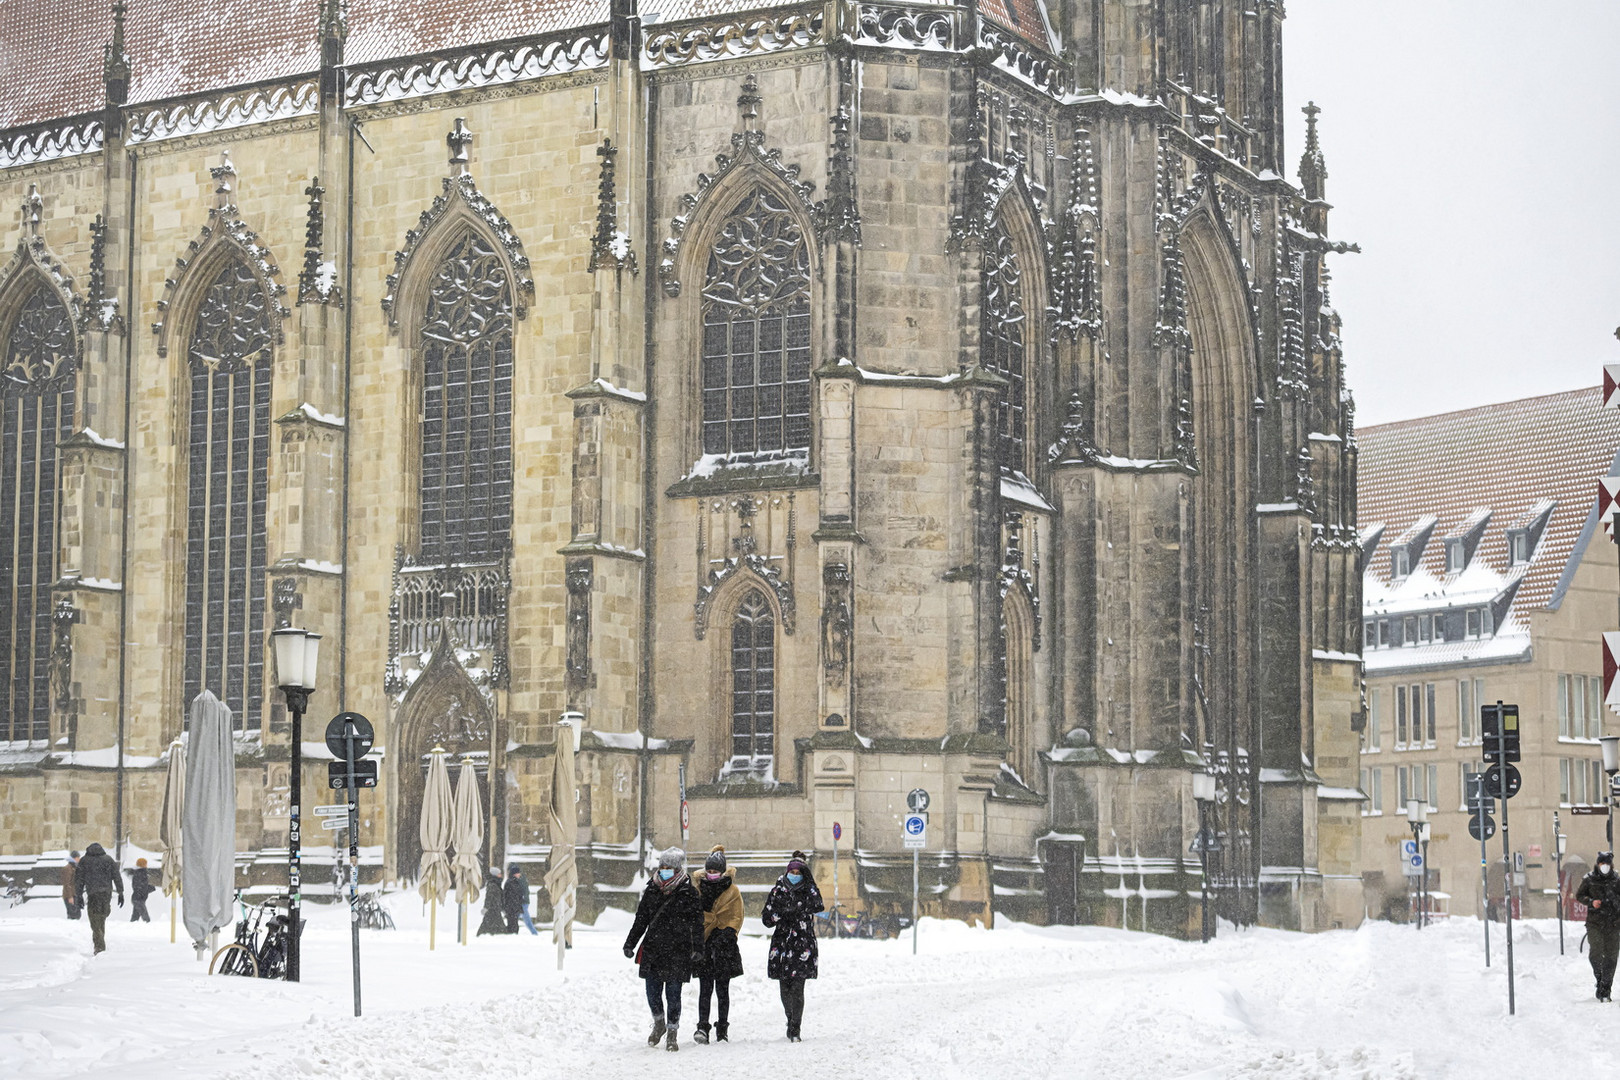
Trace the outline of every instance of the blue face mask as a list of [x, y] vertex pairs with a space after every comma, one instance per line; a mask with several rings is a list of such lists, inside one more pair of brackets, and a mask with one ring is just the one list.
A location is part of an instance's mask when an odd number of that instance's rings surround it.
[[791, 885], [799, 885], [803, 879], [803, 875], [796, 873], [789, 873], [786, 878]]
[[674, 877], [675, 871], [671, 868], [661, 868], [659, 871], [659, 875], [661, 879], [666, 881], [671, 879]]

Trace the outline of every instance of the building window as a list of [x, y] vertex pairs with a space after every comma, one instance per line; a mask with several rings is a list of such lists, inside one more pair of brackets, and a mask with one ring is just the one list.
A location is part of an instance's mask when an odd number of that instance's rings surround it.
[[1379, 620], [1379, 645], [1388, 647], [1391, 643], [1391, 630], [1390, 619]]
[[1407, 645], [1416, 645], [1418, 638], [1418, 619], [1413, 616], [1406, 616], [1402, 622], [1402, 644]]
[[1601, 677], [1566, 674], [1558, 674], [1557, 679], [1557, 710], [1560, 737], [1596, 739], [1602, 736], [1602, 682]]
[[1464, 544], [1461, 539], [1451, 539], [1446, 542], [1446, 568], [1449, 573], [1456, 573], [1462, 571], [1465, 567], [1465, 553]]
[[1466, 636], [1471, 639], [1476, 639], [1481, 636], [1482, 628], [1482, 621], [1480, 609], [1469, 609], [1466, 614]]
[[1425, 734], [1424, 741], [1426, 746], [1433, 747], [1437, 744], [1436, 711], [1436, 684], [1427, 682], [1424, 686], [1425, 718]]
[[1468, 810], [1467, 800], [1468, 796], [1468, 781], [1470, 776], [1483, 774], [1485, 767], [1480, 761], [1464, 761], [1459, 763], [1459, 810], [1464, 811]]
[[810, 282], [809, 247], [803, 231], [785, 205], [770, 190], [759, 186], [740, 202], [725, 222], [711, 252], [702, 297], [702, 441], [704, 455], [772, 458], [807, 454], [810, 442]]
[[1370, 688], [1368, 692], [1368, 713], [1363, 733], [1363, 751], [1368, 752], [1378, 752], [1381, 748], [1381, 721], [1384, 703], [1384, 690], [1380, 688]]
[[1478, 744], [1481, 740], [1478, 720], [1480, 707], [1485, 703], [1484, 679], [1465, 679], [1458, 679], [1457, 687], [1459, 728], [1459, 744]]
[[1008, 386], [995, 405], [995, 426], [998, 460], [1004, 470], [1021, 473], [1025, 470], [1027, 437], [1027, 365], [1025, 335], [1028, 328], [1022, 294], [1021, 267], [1012, 241], [999, 217], [986, 242], [983, 259], [981, 310], [981, 365], [1005, 378]]
[[1510, 530], [1507, 534], [1508, 555], [1510, 566], [1521, 564], [1528, 560], [1528, 534], [1523, 530]]
[[1395, 728], [1395, 749], [1399, 750], [1407, 748], [1409, 742], [1408, 709], [1407, 689], [1403, 684], [1395, 688], [1396, 723]]
[[1382, 768], [1362, 768], [1361, 773], [1361, 790], [1367, 797], [1362, 806], [1362, 816], [1374, 816], [1381, 815], [1383, 811], [1382, 786]]
[[1373, 648], [1377, 646], [1377, 636], [1376, 625], [1373, 620], [1366, 620], [1364, 623], [1364, 648]]
[[428, 286], [428, 298], [418, 339], [422, 368], [420, 479], [420, 559], [426, 563], [467, 563], [495, 561], [505, 550], [509, 542], [512, 500], [513, 308], [507, 270], [492, 242], [470, 229], [445, 255]]
[[236, 728], [258, 728], [263, 697], [266, 590], [266, 516], [273, 336], [269, 296], [244, 261], [232, 259], [220, 270], [201, 300], [187, 350], [190, 376], [185, 680], [186, 703], [207, 688], [231, 709]]
[[1392, 570], [1392, 578], [1397, 581], [1403, 580], [1410, 575], [1410, 550], [1404, 546], [1396, 546], [1391, 548]]
[[725, 771], [761, 773], [770, 768], [773, 751], [775, 707], [775, 673], [774, 669], [775, 629], [774, 616], [763, 593], [755, 587], [745, 595], [733, 619], [731, 634], [732, 699], [731, 706], [732, 755]]
[[41, 279], [24, 300], [5, 336], [4, 370], [0, 375], [0, 741], [46, 741], [50, 736], [51, 588], [56, 579], [58, 497], [60, 482], [57, 443], [73, 433], [77, 358], [73, 327], [67, 307], [49, 285]]
[[1438, 764], [1429, 764], [1423, 767], [1425, 771], [1425, 782], [1424, 789], [1420, 797], [1425, 798], [1430, 811], [1437, 810], [1439, 805], [1438, 788]]

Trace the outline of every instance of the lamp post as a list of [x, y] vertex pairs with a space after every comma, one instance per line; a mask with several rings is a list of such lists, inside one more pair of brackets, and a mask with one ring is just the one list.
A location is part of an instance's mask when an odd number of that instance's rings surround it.
[[1201, 917], [1201, 940], [1206, 943], [1211, 939], [1213, 921], [1210, 913], [1208, 856], [1211, 845], [1211, 837], [1208, 825], [1208, 812], [1216, 797], [1216, 784], [1214, 775], [1206, 772], [1199, 772], [1192, 775], [1193, 796], [1198, 806], [1199, 816], [1198, 848], [1200, 857], [1202, 888]]
[[1417, 929], [1421, 930], [1424, 926], [1426, 905], [1425, 900], [1428, 871], [1427, 862], [1427, 843], [1429, 833], [1427, 819], [1427, 806], [1424, 799], [1412, 799], [1407, 801], [1406, 814], [1415, 842], [1420, 845], [1422, 856], [1422, 873], [1419, 878], [1418, 895]]
[[284, 628], [273, 631], [278, 686], [284, 694], [291, 717], [290, 734], [289, 823], [288, 936], [285, 980], [297, 983], [300, 979], [301, 897], [300, 853], [301, 849], [301, 815], [302, 721], [317, 675], [320, 634], [298, 628]]
[[1614, 789], [1616, 773], [1620, 773], [1620, 736], [1610, 735], [1599, 738], [1600, 742], [1603, 768], [1608, 777], [1609, 789], [1605, 801], [1607, 812], [1606, 832], [1607, 850], [1613, 851], [1613, 825]]

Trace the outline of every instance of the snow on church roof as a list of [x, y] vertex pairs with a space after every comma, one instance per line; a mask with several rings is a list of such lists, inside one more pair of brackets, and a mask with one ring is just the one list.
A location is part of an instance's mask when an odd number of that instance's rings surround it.
[[[1364, 608], [1366, 615], [1415, 613], [1497, 603], [1503, 627], [1522, 625], [1513, 614], [1559, 605], [1572, 557], [1582, 553], [1595, 528], [1594, 504], [1597, 478], [1611, 473], [1620, 444], [1620, 411], [1602, 408], [1601, 389], [1594, 387], [1364, 428], [1358, 432], [1358, 509], [1365, 549]], [[1394, 577], [1394, 549], [1402, 543], [1422, 543], [1403, 579]], [[1526, 561], [1510, 560], [1509, 533], [1524, 530], [1530, 543]], [[1447, 568], [1447, 540], [1461, 540], [1469, 559], [1463, 569]], [[1469, 643], [1449, 642], [1419, 647], [1453, 651]], [[1367, 650], [1371, 669], [1375, 650]]]

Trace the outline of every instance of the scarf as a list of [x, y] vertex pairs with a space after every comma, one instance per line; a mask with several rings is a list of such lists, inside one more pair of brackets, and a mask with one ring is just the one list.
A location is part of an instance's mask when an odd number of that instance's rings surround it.
[[672, 893], [689, 880], [689, 875], [682, 869], [666, 881], [655, 875], [654, 882], [663, 894], [668, 895]]

